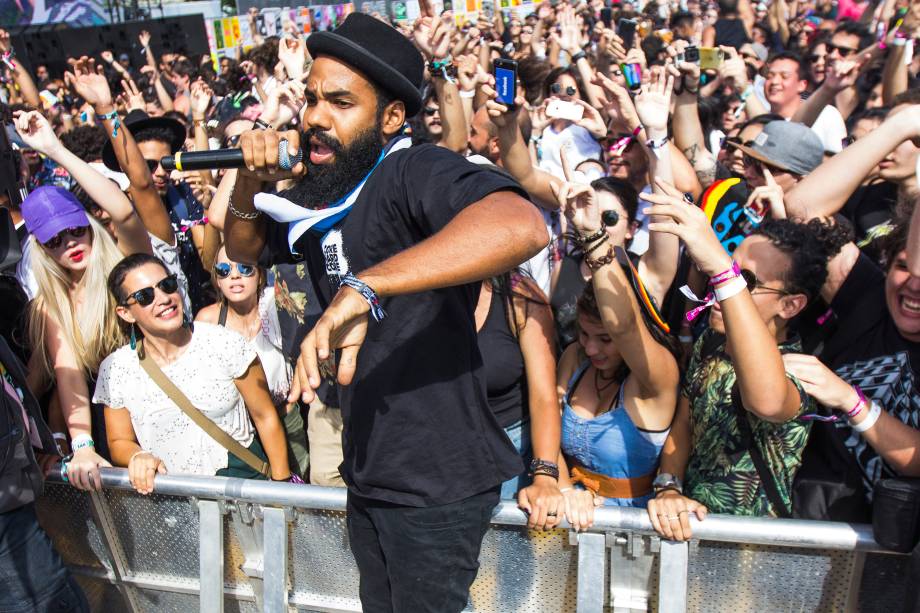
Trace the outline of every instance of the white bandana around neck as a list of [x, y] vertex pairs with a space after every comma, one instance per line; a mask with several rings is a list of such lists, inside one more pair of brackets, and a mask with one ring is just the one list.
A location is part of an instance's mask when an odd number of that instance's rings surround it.
[[397, 151], [409, 148], [412, 143], [411, 137], [399, 137], [390, 142], [375, 165], [354, 189], [340, 200], [325, 209], [317, 210], [298, 205], [277, 195], [265, 193], [257, 193], [254, 198], [254, 207], [280, 223], [289, 223], [288, 242], [290, 251], [294, 252], [294, 245], [305, 232], [312, 229], [322, 235], [326, 234], [334, 225], [347, 216], [367, 181], [385, 157]]

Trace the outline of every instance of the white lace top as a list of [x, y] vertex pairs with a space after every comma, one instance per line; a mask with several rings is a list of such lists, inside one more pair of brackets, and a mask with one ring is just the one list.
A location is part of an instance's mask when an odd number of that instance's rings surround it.
[[[227, 467], [227, 451], [189, 419], [144, 372], [134, 351], [127, 345], [107, 357], [100, 366], [93, 401], [115, 409], [128, 409], [139, 445], [161, 458], [170, 473], [214, 475], [218, 469]], [[241, 444], [248, 447], [254, 439], [254, 429], [243, 400], [234, 383], [256, 358], [256, 352], [248, 342], [236, 333], [219, 326], [196, 322], [192, 339], [187, 349], [176, 361], [162, 369], [165, 375], [188, 397], [192, 404]]]

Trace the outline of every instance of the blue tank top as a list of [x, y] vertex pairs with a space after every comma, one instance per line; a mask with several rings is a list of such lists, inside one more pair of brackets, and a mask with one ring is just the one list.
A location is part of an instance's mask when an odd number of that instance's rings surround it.
[[[669, 432], [669, 428], [662, 431], [651, 431], [638, 428], [633, 422], [624, 405], [623, 392], [625, 381], [621, 384], [614, 406], [610, 411], [590, 419], [579, 417], [571, 407], [570, 398], [590, 365], [590, 361], [584, 361], [572, 375], [562, 402], [563, 409], [561, 441], [564, 454], [591, 471], [614, 478], [636, 478], [648, 475], [657, 470], [660, 453]], [[605, 498], [605, 505], [618, 506], [644, 507], [652, 497], [652, 493], [639, 498]]]

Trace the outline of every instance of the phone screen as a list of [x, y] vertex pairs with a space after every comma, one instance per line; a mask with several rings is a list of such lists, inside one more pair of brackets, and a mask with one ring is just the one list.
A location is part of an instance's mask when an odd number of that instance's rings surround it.
[[623, 46], [627, 51], [633, 47], [635, 34], [637, 25], [636, 21], [631, 19], [621, 18], [618, 23], [617, 33], [623, 42]]
[[497, 95], [497, 101], [502, 104], [508, 106], [513, 106], [516, 95], [515, 88], [515, 71], [503, 66], [496, 65], [494, 69]]

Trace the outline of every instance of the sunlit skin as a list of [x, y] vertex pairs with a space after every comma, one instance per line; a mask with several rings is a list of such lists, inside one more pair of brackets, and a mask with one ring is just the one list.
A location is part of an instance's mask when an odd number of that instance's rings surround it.
[[777, 184], [786, 192], [792, 189], [801, 178], [796, 175], [779, 168], [763, 162], [757, 163], [756, 162], [745, 165], [744, 170], [744, 177], [750, 187], [754, 188], [766, 185], [766, 180], [762, 168], [765, 166], [773, 176]]
[[229, 259], [226, 254], [225, 247], [219, 250], [215, 263], [225, 263], [231, 266], [230, 275], [223, 279], [217, 278], [218, 288], [228, 303], [237, 305], [252, 304], [258, 300], [257, 296], [260, 283], [260, 273], [257, 268], [254, 275], [248, 277], [242, 276], [239, 272], [236, 262]]
[[887, 308], [901, 336], [911, 342], [920, 342], [920, 278], [909, 273], [907, 265], [906, 251], [901, 251], [889, 268], [885, 285], [885, 293]]
[[430, 98], [423, 107], [423, 122], [432, 138], [436, 140], [442, 136], [443, 131], [438, 104], [436, 98]]
[[641, 190], [646, 183], [648, 168], [648, 160], [642, 147], [634, 141], [618, 155], [608, 150], [605, 154], [609, 176], [629, 181], [637, 190]]
[[498, 163], [500, 159], [499, 149], [497, 140], [492, 133], [495, 129], [489, 118], [487, 108], [482, 105], [473, 116], [470, 127], [470, 134], [468, 142], [469, 149], [474, 153], [485, 157], [494, 163]]
[[180, 293], [167, 294], [155, 286], [169, 275], [163, 267], [157, 264], [149, 263], [132, 270], [126, 276], [122, 286], [122, 296], [129, 296], [134, 292], [147, 287], [154, 287], [155, 291], [154, 301], [146, 307], [137, 304], [133, 299], [129, 299], [129, 306], [117, 306], [117, 314], [127, 323], [136, 323], [146, 331], [162, 337], [175, 333], [183, 326], [183, 308]]
[[[733, 173], [743, 176], [745, 173], [744, 161], [744, 156], [741, 150], [731, 146], [726, 146], [720, 153], [720, 157], [719, 161], [729, 166]], [[760, 124], [751, 124], [743, 128], [736, 136], [743, 144], [753, 141], [762, 131], [764, 127]]]
[[85, 233], [79, 237], [75, 237], [65, 231], [61, 236], [63, 240], [57, 248], [51, 249], [42, 245], [42, 247], [51, 258], [68, 273], [72, 280], [76, 282], [80, 279], [88, 267], [92, 249], [92, 241], [91, 230], [87, 227]]
[[157, 168], [152, 174], [153, 183], [156, 190], [161, 196], [165, 196], [169, 183], [169, 172], [164, 169], [159, 163], [162, 157], [172, 155], [170, 144], [156, 140], [150, 140], [138, 143], [138, 147], [144, 159], [157, 161]]
[[[917, 155], [920, 151], [909, 138], [902, 142], [887, 155], [878, 165], [880, 177], [885, 180], [898, 183], [912, 180], [916, 172]], [[893, 108], [888, 116], [893, 116], [906, 109], [909, 105], [900, 105]]]
[[[319, 56], [313, 63], [306, 86], [307, 107], [303, 114], [304, 127], [319, 130], [341, 143], [347, 149], [359, 134], [375, 125], [377, 114], [376, 92], [370, 82], [363, 75], [346, 64], [327, 56]], [[403, 102], [396, 101], [388, 104], [383, 114], [383, 138], [387, 139], [400, 129], [405, 118]], [[331, 149], [314, 138], [304, 145], [309, 151], [310, 161], [315, 164], [328, 164], [334, 162], [334, 154]]]
[[765, 90], [766, 97], [771, 106], [771, 110], [784, 116], [791, 116], [799, 106], [800, 95], [806, 90], [807, 82], [799, 77], [799, 65], [795, 61], [788, 59], [779, 59], [774, 61], [769, 65], [766, 77]]
[[[751, 295], [758, 312], [772, 334], [777, 337], [777, 330], [785, 329], [786, 321], [804, 305], [803, 295], [789, 296], [771, 291], [767, 288], [782, 290], [784, 286], [781, 277], [791, 264], [789, 257], [771, 243], [767, 237], [754, 235], [747, 238], [737, 247], [732, 256], [741, 268], [753, 272], [762, 286], [754, 289]], [[712, 329], [719, 333], [725, 333], [720, 304], [716, 302], [710, 310], [709, 323]]]
[[601, 321], [579, 312], [577, 320], [578, 326], [578, 341], [592, 366], [607, 378], [611, 378], [622, 363], [622, 357], [616, 349], [612, 340]]

